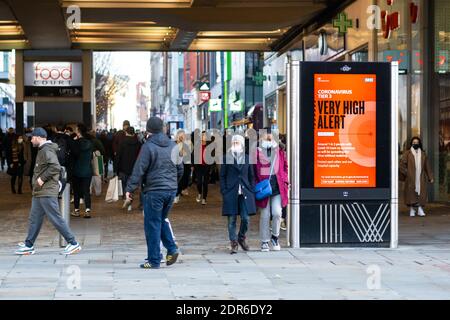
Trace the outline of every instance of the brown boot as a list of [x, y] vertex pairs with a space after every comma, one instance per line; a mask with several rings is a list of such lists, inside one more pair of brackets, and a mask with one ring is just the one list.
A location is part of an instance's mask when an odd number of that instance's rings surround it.
[[239, 238], [238, 241], [239, 245], [241, 246], [244, 251], [249, 251], [249, 247], [248, 244], [247, 244], [245, 239], [246, 239], [244, 236], [243, 238]]
[[238, 251], [238, 242], [236, 241], [231, 241], [231, 254], [236, 254]]

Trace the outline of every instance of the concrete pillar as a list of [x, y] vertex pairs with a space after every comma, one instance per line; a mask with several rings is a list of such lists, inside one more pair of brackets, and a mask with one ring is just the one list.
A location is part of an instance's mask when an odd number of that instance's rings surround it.
[[93, 60], [93, 55], [91, 50], [83, 50], [82, 55], [82, 59], [83, 95], [83, 110], [82, 108], [83, 116], [83, 123], [89, 128], [95, 129], [96, 122], [95, 115], [95, 104], [92, 103], [92, 96]]
[[16, 50], [15, 55], [15, 66], [16, 70], [15, 74], [16, 88], [16, 99], [15, 97], [16, 105], [16, 133], [23, 134], [24, 130], [24, 75], [23, 54], [23, 50]]

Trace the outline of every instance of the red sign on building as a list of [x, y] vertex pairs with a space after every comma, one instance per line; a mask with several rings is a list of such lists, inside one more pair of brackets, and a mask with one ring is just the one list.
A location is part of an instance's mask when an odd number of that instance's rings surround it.
[[202, 102], [204, 102], [209, 101], [211, 96], [210, 91], [200, 91], [200, 98]]

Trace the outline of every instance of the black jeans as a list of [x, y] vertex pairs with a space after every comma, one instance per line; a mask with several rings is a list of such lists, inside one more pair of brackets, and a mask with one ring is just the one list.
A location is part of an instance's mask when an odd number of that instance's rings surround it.
[[208, 165], [196, 165], [196, 170], [197, 186], [198, 194], [202, 194], [202, 199], [206, 200], [208, 193], [208, 185], [210, 178], [210, 166]]
[[189, 164], [184, 164], [184, 168], [183, 175], [179, 183], [178, 184], [178, 188], [176, 196], [179, 196], [181, 193], [181, 191], [187, 188], [189, 184], [189, 180], [191, 171], [191, 165]]
[[85, 178], [80, 177], [76, 177], [74, 176], [72, 180], [73, 184], [74, 196], [74, 205], [75, 209], [79, 209], [80, 202], [80, 198], [84, 198], [85, 208], [87, 209], [91, 209], [91, 205], [90, 186], [92, 177]]

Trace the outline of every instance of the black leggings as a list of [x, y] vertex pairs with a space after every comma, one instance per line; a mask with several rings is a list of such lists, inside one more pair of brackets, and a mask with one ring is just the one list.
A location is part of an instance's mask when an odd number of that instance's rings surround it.
[[196, 168], [197, 182], [197, 186], [198, 194], [202, 194], [202, 199], [206, 200], [208, 193], [208, 185], [210, 177], [210, 166], [208, 165], [197, 165]]
[[74, 192], [74, 205], [75, 209], [79, 209], [80, 202], [80, 198], [84, 198], [85, 208], [87, 209], [91, 209], [91, 208], [90, 186], [92, 177], [85, 178], [75, 177], [75, 175], [72, 179], [73, 188]]

